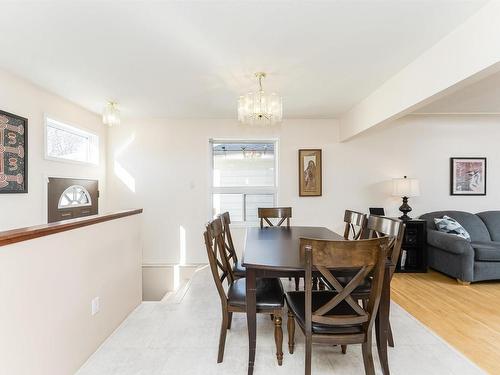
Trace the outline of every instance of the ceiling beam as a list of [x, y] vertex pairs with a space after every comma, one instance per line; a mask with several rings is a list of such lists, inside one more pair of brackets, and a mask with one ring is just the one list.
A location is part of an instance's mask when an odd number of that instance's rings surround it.
[[451, 33], [446, 36], [346, 113], [340, 119], [340, 140], [345, 141], [373, 127], [385, 124], [403, 116], [431, 102], [500, 70], [500, 2], [493, 0], [488, 3]]

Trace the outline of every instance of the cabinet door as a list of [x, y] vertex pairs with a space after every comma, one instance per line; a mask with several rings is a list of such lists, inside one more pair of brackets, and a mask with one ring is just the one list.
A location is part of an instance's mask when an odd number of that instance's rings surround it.
[[98, 201], [99, 193], [97, 180], [83, 179], [57, 178], [50, 177], [48, 184], [48, 223], [64, 220], [98, 214]]

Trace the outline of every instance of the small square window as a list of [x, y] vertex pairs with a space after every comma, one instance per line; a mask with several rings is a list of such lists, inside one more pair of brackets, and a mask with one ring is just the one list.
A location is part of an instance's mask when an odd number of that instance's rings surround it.
[[246, 140], [224, 141], [211, 140], [212, 162], [212, 196], [212, 214], [216, 215], [226, 211], [230, 213], [231, 222], [247, 223], [252, 225], [258, 222], [257, 211], [258, 207], [273, 207], [276, 203], [277, 186], [276, 165], [276, 157], [277, 141], [258, 141]]
[[99, 155], [98, 136], [86, 131], [46, 117], [46, 158], [53, 159], [93, 164], [96, 165], [99, 163]]

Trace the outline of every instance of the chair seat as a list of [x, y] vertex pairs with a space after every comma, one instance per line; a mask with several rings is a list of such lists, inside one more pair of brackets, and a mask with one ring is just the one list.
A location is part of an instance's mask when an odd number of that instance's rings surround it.
[[483, 261], [500, 262], [500, 242], [493, 241], [489, 242], [481, 241], [471, 242], [471, 246], [474, 248], [475, 256], [475, 260], [479, 261]]
[[[358, 271], [358, 270], [351, 271], [347, 270], [343, 271], [330, 271], [340, 284], [344, 287], [354, 278]], [[367, 278], [354, 290], [353, 295], [365, 294], [368, 295], [371, 290], [371, 278]], [[334, 291], [333, 285], [330, 285], [329, 281], [322, 277], [321, 278], [328, 287]]]
[[234, 266], [233, 268], [233, 272], [235, 276], [239, 278], [247, 276], [246, 275], [246, 268], [243, 266], [242, 266], [240, 261], [237, 261]]
[[[258, 278], [256, 281], [256, 305], [257, 309], [278, 309], [284, 307], [284, 290], [280, 280], [277, 278]], [[234, 281], [230, 287], [227, 294], [229, 305], [244, 308], [246, 305], [246, 278], [242, 278]]]
[[[305, 324], [305, 292], [300, 291], [298, 292], [287, 292], [285, 296], [288, 306], [295, 316], [297, 322], [304, 330]], [[363, 333], [363, 328], [362, 324], [357, 325], [339, 326], [335, 326], [317, 323], [312, 322], [312, 332], [318, 334], [356, 334]], [[329, 291], [312, 291], [312, 310], [313, 312], [333, 298], [337, 293]], [[351, 308], [347, 302], [343, 301], [333, 309], [329, 311], [326, 315], [356, 315], [356, 312]]]

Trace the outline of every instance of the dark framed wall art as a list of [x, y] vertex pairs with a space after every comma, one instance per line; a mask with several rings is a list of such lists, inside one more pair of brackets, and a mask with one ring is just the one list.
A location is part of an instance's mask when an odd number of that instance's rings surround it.
[[473, 158], [469, 157], [458, 158], [460, 157], [452, 157], [450, 160], [450, 195], [460, 195], [464, 196], [469, 195], [486, 195], [487, 159], [484, 157]]
[[299, 196], [303, 197], [308, 196], [322, 196], [322, 153], [321, 149], [299, 149]]
[[7, 193], [28, 193], [28, 188], [27, 184], [28, 176], [28, 158], [27, 154], [28, 140], [27, 127], [28, 129], [28, 119], [4, 111], [0, 111], [0, 194]]

